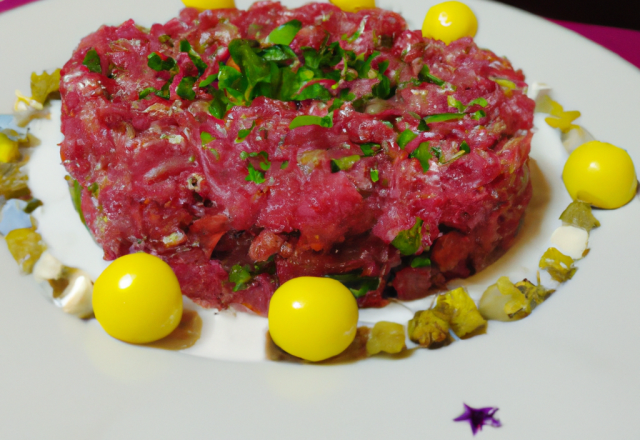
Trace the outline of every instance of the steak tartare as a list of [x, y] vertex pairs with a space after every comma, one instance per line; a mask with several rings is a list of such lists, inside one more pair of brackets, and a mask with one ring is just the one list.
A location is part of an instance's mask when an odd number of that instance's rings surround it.
[[183, 9], [178, 17], [145, 30], [130, 20], [117, 27], [105, 26], [83, 39], [61, 72], [62, 130], [61, 158], [70, 175], [85, 222], [109, 260], [140, 250], [156, 255], [172, 265], [184, 294], [205, 307], [225, 308], [237, 303], [266, 316], [270, 297], [281, 283], [301, 275], [334, 277], [349, 286], [361, 307], [382, 307], [390, 298], [417, 299], [454, 277], [466, 277], [490, 264], [512, 245], [531, 195], [528, 164], [534, 103], [526, 97], [524, 76], [506, 60], [476, 46], [470, 37], [448, 44], [423, 38], [420, 32], [407, 30], [405, 21], [396, 13], [379, 9], [347, 13], [328, 3], [314, 3], [292, 10], [274, 2], [257, 2], [246, 11]]

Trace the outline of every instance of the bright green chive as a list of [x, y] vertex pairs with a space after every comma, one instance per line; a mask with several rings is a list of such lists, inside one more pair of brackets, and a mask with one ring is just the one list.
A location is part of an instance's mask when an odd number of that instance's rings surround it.
[[442, 122], [451, 120], [462, 119], [465, 115], [462, 113], [445, 113], [443, 114], [437, 114], [428, 116], [424, 119], [427, 124], [429, 123]]
[[289, 161], [285, 161], [281, 164], [280, 169], [286, 169], [288, 167]]
[[337, 159], [331, 160], [330, 164], [332, 173], [336, 173], [336, 172], [349, 170], [356, 162], [360, 160], [360, 155], [353, 155]]
[[413, 268], [427, 267], [431, 266], [431, 260], [425, 255], [419, 255], [421, 256], [416, 256], [411, 262], [410, 266]]
[[220, 160], [220, 155], [216, 149], [212, 148], [210, 148], [209, 151], [215, 156], [216, 160]]
[[88, 50], [85, 56], [82, 64], [87, 67], [90, 72], [97, 73], [101, 74], [102, 72], [100, 59], [98, 54], [96, 50], [92, 48], [92, 49]]
[[414, 158], [418, 160], [422, 167], [424, 174], [429, 170], [429, 161], [432, 157], [432, 154], [430, 153], [429, 142], [422, 142], [409, 156], [410, 158]]
[[463, 141], [460, 145], [459, 151], [464, 151], [465, 154], [469, 154], [470, 152], [470, 148], [467, 142], [465, 141]]
[[379, 173], [377, 169], [371, 169], [370, 172], [371, 179], [374, 183], [378, 181], [379, 179]]
[[275, 28], [268, 36], [266, 40], [268, 43], [275, 44], [279, 44], [287, 46], [292, 42], [302, 26], [301, 21], [294, 19]]
[[472, 119], [477, 120], [481, 119], [481, 118], [486, 116], [486, 112], [483, 110], [479, 110], [475, 112], [471, 115]]
[[421, 231], [423, 222], [420, 218], [416, 218], [416, 222], [412, 228], [408, 230], [402, 231], [398, 234], [392, 242], [392, 245], [398, 249], [403, 255], [413, 255], [419, 248], [421, 243], [422, 237]]
[[405, 129], [398, 137], [397, 142], [401, 149], [404, 149], [406, 145], [410, 143], [413, 140], [419, 136], [409, 129]]

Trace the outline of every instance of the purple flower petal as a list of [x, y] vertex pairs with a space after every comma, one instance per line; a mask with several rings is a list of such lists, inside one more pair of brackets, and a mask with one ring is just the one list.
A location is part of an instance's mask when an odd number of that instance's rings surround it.
[[473, 408], [465, 404], [464, 403], [465, 411], [462, 415], [452, 420], [457, 421], [468, 421], [471, 427], [473, 435], [482, 429], [483, 426], [488, 425], [495, 427], [501, 427], [501, 422], [493, 416], [499, 409], [494, 407]]

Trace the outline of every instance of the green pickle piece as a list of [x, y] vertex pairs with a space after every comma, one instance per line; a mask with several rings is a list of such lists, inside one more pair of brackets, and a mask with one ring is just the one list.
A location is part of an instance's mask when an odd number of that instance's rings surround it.
[[555, 248], [551, 247], [542, 256], [539, 263], [539, 268], [548, 272], [555, 281], [564, 282], [572, 278], [577, 270], [577, 268], [573, 266], [574, 260], [570, 257], [563, 254]]
[[375, 324], [371, 332], [366, 345], [367, 353], [371, 356], [383, 352], [394, 354], [401, 352], [405, 347], [405, 335], [404, 328], [401, 324], [384, 321], [380, 321]]
[[30, 191], [27, 185], [27, 175], [20, 168], [27, 162], [22, 162], [20, 163], [0, 163], [0, 197], [4, 197], [6, 199], [17, 198], [30, 195]]
[[59, 91], [60, 75], [61, 69], [56, 69], [50, 74], [44, 71], [39, 75], [34, 72], [32, 72], [30, 80], [31, 91], [33, 99], [42, 104], [44, 104], [50, 94], [54, 93]]
[[450, 291], [438, 297], [436, 305], [434, 309], [450, 317], [450, 325], [451, 329], [458, 337], [462, 338], [468, 335], [486, 325], [487, 321], [482, 316], [479, 312], [474, 301], [473, 301], [464, 287], [460, 287]]
[[18, 264], [23, 273], [28, 274], [32, 273], [34, 266], [46, 248], [41, 236], [36, 232], [34, 227], [11, 230], [5, 237], [8, 248], [13, 257]]
[[586, 230], [588, 233], [592, 229], [600, 226], [600, 222], [593, 216], [591, 206], [589, 203], [578, 201], [574, 201], [564, 210], [559, 219], [563, 221], [564, 224], [572, 226]]
[[530, 302], [531, 310], [532, 310], [538, 305], [545, 301], [554, 291], [553, 289], [548, 289], [543, 286], [539, 285], [535, 285], [526, 279], [515, 284], [515, 287], [519, 289], [525, 296]]
[[408, 323], [408, 333], [409, 339], [423, 347], [428, 347], [446, 342], [449, 338], [449, 317], [443, 313], [433, 309], [416, 312], [413, 318]]
[[488, 287], [483, 294], [479, 302], [478, 308], [480, 313], [485, 319], [503, 321], [514, 321], [519, 320], [529, 315], [532, 309], [530, 299], [515, 285], [510, 281], [508, 277], [504, 276], [498, 279], [497, 283]]

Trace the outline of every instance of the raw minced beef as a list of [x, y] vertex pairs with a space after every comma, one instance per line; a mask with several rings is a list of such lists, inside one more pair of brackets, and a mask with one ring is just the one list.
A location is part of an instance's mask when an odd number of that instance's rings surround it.
[[[297, 276], [337, 276], [353, 289], [361, 307], [382, 307], [392, 295], [404, 300], [423, 297], [452, 278], [469, 276], [492, 262], [512, 245], [531, 195], [528, 164], [534, 103], [525, 96], [524, 76], [506, 60], [476, 46], [470, 37], [447, 44], [423, 38], [420, 32], [407, 30], [405, 21], [396, 13], [379, 9], [347, 13], [330, 4], [310, 4], [290, 11], [278, 3], [260, 2], [245, 10], [182, 11], [178, 17], [145, 30], [130, 20], [117, 27], [105, 26], [83, 39], [62, 71], [61, 94], [63, 99], [61, 156], [65, 167], [82, 188], [82, 208], [86, 222], [108, 260], [140, 250], [159, 256], [173, 267], [184, 294], [205, 307], [225, 308], [236, 303], [265, 315], [271, 295], [280, 283]], [[250, 91], [239, 79], [240, 96], [224, 85], [219, 70], [233, 68], [249, 77], [248, 66], [230, 53], [229, 44], [248, 49], [272, 70]], [[294, 19], [302, 25], [289, 46], [295, 55], [278, 45], [284, 59], [266, 61], [269, 32]], [[291, 122], [300, 115], [318, 115], [313, 124], [290, 129]], [[286, 70], [289, 78], [277, 86], [273, 76]], [[151, 58], [164, 64], [151, 69]]]

